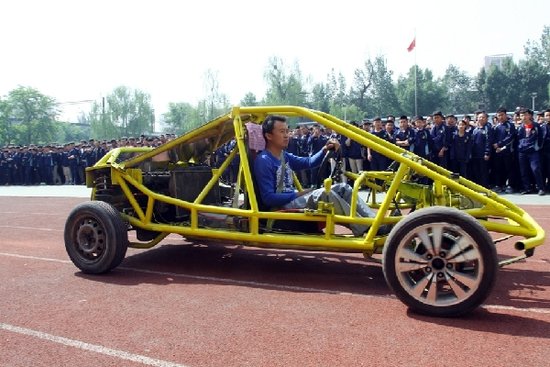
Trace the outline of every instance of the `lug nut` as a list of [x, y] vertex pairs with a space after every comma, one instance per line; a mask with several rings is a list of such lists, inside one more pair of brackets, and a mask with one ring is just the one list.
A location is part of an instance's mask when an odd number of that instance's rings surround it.
[[444, 274], [441, 272], [440, 271], [437, 275], [438, 278], [443, 278]]
[[439, 256], [443, 258], [447, 257], [446, 256], [446, 253], [442, 251], [443, 252], [440, 252]]
[[425, 268], [426, 272], [430, 273], [432, 270], [432, 268], [431, 267], [427, 267]]

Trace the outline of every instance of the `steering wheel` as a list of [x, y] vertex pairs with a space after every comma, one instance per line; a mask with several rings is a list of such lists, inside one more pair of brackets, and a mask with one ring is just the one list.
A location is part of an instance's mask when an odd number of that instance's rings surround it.
[[[317, 175], [314, 182], [315, 186], [315, 188], [321, 188], [323, 185], [324, 179], [327, 178], [325, 174], [327, 171], [330, 164], [330, 159], [334, 157], [335, 157], [336, 153], [333, 149], [331, 149], [326, 152], [320, 165], [318, 168]], [[334, 172], [337, 168], [335, 164], [334, 170], [331, 171], [329, 176], [328, 177], [332, 177], [334, 173]]]

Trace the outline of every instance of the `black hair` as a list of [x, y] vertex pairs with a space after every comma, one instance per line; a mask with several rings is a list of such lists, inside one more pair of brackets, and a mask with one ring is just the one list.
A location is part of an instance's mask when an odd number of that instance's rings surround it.
[[507, 112], [506, 108], [502, 107], [500, 107], [495, 111], [498, 113], [507, 113]]
[[262, 124], [262, 133], [265, 140], [267, 132], [268, 133], [272, 133], [274, 126], [274, 125], [276, 121], [285, 122], [285, 124], [287, 120], [285, 116], [277, 115], [268, 115]]

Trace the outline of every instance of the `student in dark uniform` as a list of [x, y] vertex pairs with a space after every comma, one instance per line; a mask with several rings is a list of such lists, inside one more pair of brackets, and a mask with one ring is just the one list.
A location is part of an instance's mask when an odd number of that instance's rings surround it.
[[517, 134], [518, 140], [519, 164], [523, 186], [522, 194], [527, 194], [532, 192], [532, 185], [531, 174], [533, 175], [539, 195], [545, 195], [544, 184], [542, 176], [540, 157], [540, 151], [543, 141], [543, 135], [539, 124], [533, 121], [533, 112], [529, 109], [524, 108], [520, 110], [520, 116], [522, 121]]
[[513, 172], [513, 160], [514, 142], [516, 138], [516, 130], [514, 124], [509, 120], [506, 109], [504, 107], [500, 107], [497, 111], [496, 116], [497, 120], [497, 124], [494, 128], [494, 140], [493, 145], [494, 153], [492, 157], [494, 170], [493, 174], [495, 186], [494, 189], [495, 192], [503, 192], [505, 191], [509, 193], [513, 192], [511, 185], [511, 179]]
[[399, 129], [395, 135], [395, 144], [403, 149], [411, 151], [413, 147], [415, 138], [415, 133], [413, 129], [409, 124], [407, 116], [401, 116], [399, 120]]
[[412, 146], [411, 151], [417, 155], [423, 158], [430, 160], [431, 156], [432, 148], [432, 140], [429, 131], [425, 128], [426, 122], [422, 116], [416, 116], [414, 119], [415, 129], [414, 134], [414, 138]]
[[541, 159], [543, 176], [543, 180], [545, 184], [545, 189], [547, 192], [550, 188], [550, 109], [545, 109], [543, 117], [545, 121], [541, 124], [541, 128], [543, 133], [543, 145], [541, 151]]
[[[367, 147], [367, 158], [370, 163], [370, 167], [372, 171], [383, 171], [387, 169], [389, 164], [389, 160], [383, 155]], [[382, 126], [382, 122], [380, 117], [376, 117], [373, 121], [374, 121], [373, 129], [371, 133], [384, 140], [389, 141], [390, 139], [385, 128]]]
[[472, 133], [473, 140], [471, 166], [470, 164], [471, 172], [471, 177], [473, 181], [487, 188], [489, 187], [489, 161], [491, 154], [493, 136], [493, 132], [488, 122], [488, 115], [483, 111], [477, 113], [477, 126]]
[[[308, 143], [308, 149], [311, 156], [315, 155], [318, 152], [323, 149], [329, 139], [323, 135], [321, 131], [321, 127], [317, 125], [313, 127], [313, 131], [309, 138]], [[324, 178], [328, 177], [329, 172], [319, 172], [320, 167], [316, 167], [311, 169], [311, 173], [312, 183], [315, 183], [315, 180], [320, 176]]]
[[452, 136], [450, 148], [450, 166], [453, 172], [459, 173], [461, 177], [469, 178], [468, 171], [468, 164], [471, 158], [472, 148], [472, 138], [470, 134], [466, 132], [467, 124], [465, 121], [460, 121], [456, 130]]
[[433, 143], [432, 161], [442, 167], [447, 168], [448, 166], [447, 157], [447, 153], [449, 146], [447, 128], [444, 122], [444, 117], [442, 111], [437, 111], [433, 113], [433, 125], [430, 132]]

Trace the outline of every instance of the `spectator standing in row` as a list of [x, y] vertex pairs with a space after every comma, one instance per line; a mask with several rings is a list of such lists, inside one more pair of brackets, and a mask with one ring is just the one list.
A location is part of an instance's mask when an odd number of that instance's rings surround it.
[[495, 192], [512, 192], [513, 190], [511, 186], [506, 186], [507, 182], [511, 182], [514, 169], [514, 142], [516, 138], [516, 129], [513, 123], [509, 120], [506, 109], [502, 107], [498, 109], [496, 114], [497, 124], [494, 128], [494, 138], [493, 147], [494, 151], [493, 158], [493, 174], [495, 186], [494, 189]]
[[448, 167], [447, 157], [447, 153], [449, 142], [447, 141], [448, 137], [447, 128], [444, 122], [444, 117], [442, 111], [437, 111], [433, 113], [433, 125], [430, 132], [432, 138], [433, 146], [433, 152], [432, 156], [433, 162], [444, 168]]
[[395, 144], [403, 149], [411, 151], [414, 147], [415, 133], [412, 127], [409, 126], [409, 122], [407, 116], [401, 116], [399, 120], [399, 129], [395, 135]]
[[527, 194], [532, 192], [532, 184], [531, 173], [534, 178], [536, 187], [539, 195], [545, 195], [544, 186], [542, 175], [540, 157], [539, 151], [543, 142], [543, 134], [539, 124], [533, 120], [533, 111], [525, 108], [520, 111], [520, 116], [522, 123], [518, 130], [518, 141], [519, 163], [522, 180], [523, 188], [522, 194]]
[[493, 136], [491, 127], [488, 124], [488, 115], [484, 112], [480, 112], [476, 114], [477, 125], [472, 133], [473, 143], [471, 160], [472, 158], [471, 169], [472, 169], [471, 176], [475, 182], [485, 187], [489, 187], [489, 161], [491, 154]]
[[451, 137], [450, 156], [450, 164], [452, 171], [459, 173], [463, 177], [470, 178], [468, 171], [468, 166], [471, 158], [472, 150], [472, 137], [466, 130], [468, 124], [464, 121], [460, 121], [456, 130]]

